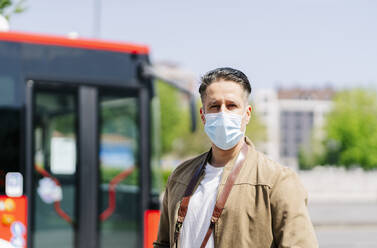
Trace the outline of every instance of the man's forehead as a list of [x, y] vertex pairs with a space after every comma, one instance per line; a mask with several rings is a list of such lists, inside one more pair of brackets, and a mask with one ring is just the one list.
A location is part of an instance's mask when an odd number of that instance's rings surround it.
[[207, 96], [206, 102], [209, 104], [218, 102], [223, 100], [227, 101], [236, 102], [240, 102], [244, 99], [243, 98], [237, 97], [233, 95], [224, 95], [220, 97], [215, 97]]
[[244, 90], [241, 84], [233, 81], [223, 80], [219, 80], [214, 82], [209, 85], [208, 86], [206, 90], [207, 92], [212, 91], [214, 91], [224, 89], [228, 90], [230, 89], [244, 91]]
[[242, 101], [244, 98], [246, 93], [242, 86], [238, 83], [231, 81], [220, 81], [210, 84], [207, 88], [205, 93], [206, 102], [210, 102], [217, 101], [221, 99], [236, 101]]

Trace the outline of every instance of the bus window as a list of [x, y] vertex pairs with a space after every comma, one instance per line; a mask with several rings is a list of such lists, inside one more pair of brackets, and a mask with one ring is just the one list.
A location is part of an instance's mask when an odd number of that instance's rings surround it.
[[34, 130], [34, 199], [32, 233], [33, 247], [44, 248], [66, 248], [73, 247], [74, 243], [74, 229], [76, 197], [76, 158], [77, 136], [77, 111], [76, 96], [75, 92], [56, 90], [55, 91], [39, 89], [37, 87], [35, 95]]
[[0, 95], [1, 93], [0, 102], [0, 106], [9, 105], [13, 105], [15, 101], [15, 84], [12, 78], [7, 76], [0, 76]]
[[15, 97], [16, 89], [14, 80], [10, 77], [0, 75], [0, 142], [1, 146], [0, 153], [0, 195], [5, 194], [5, 177], [6, 173], [11, 172], [15, 172], [20, 171], [20, 160], [22, 156], [20, 154], [20, 116], [21, 114], [19, 109], [15, 107]]
[[102, 93], [99, 98], [100, 132], [100, 138], [99, 159], [100, 163], [99, 208], [101, 212], [100, 217], [100, 248], [110, 247], [114, 248], [133, 247], [138, 247], [139, 242], [139, 231], [140, 225], [139, 221], [140, 211], [138, 168], [139, 129], [138, 120], [138, 98], [134, 97], [125, 97]]

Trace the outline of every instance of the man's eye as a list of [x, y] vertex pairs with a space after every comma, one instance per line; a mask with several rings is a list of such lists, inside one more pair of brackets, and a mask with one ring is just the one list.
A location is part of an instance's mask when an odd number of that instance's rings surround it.
[[218, 108], [220, 107], [218, 105], [214, 105], [209, 108], [213, 109]]

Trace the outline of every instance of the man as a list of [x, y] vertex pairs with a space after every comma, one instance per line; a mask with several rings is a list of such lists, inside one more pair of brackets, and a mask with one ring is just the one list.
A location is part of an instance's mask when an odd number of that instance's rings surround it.
[[[212, 146], [210, 151], [187, 161], [178, 166], [169, 178], [163, 200], [158, 237], [153, 247], [166, 247], [199, 248], [208, 232], [210, 236], [205, 247], [228, 248], [234, 248], [238, 247], [247, 248], [300, 247], [305, 248], [318, 247], [314, 231], [307, 210], [307, 194], [296, 175], [293, 171], [270, 160], [264, 155], [256, 150], [251, 142], [244, 134], [251, 115], [252, 109], [248, 102], [251, 91], [249, 80], [241, 71], [230, 68], [219, 68], [209, 72], [203, 76], [199, 90], [203, 106], [200, 110], [201, 117], [205, 131], [211, 140]], [[213, 230], [209, 229], [211, 218], [216, 202], [225, 187], [225, 183], [242, 151], [246, 149], [244, 161], [227, 199], [223, 210], [217, 221], [213, 223]], [[185, 197], [194, 179], [199, 167], [204, 169], [189, 197]], [[182, 217], [183, 202], [189, 203], [185, 211], [185, 216]]]

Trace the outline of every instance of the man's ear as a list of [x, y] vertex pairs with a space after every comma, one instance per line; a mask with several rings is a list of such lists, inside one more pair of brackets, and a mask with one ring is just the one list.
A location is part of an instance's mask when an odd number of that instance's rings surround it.
[[200, 110], [200, 114], [203, 125], [205, 124], [205, 118], [203, 109], [201, 106]]
[[246, 118], [247, 122], [246, 120], [246, 125], [249, 123], [253, 109], [251, 105], [248, 105], [247, 108], [246, 114], [247, 118], [246, 116], [247, 120]]

